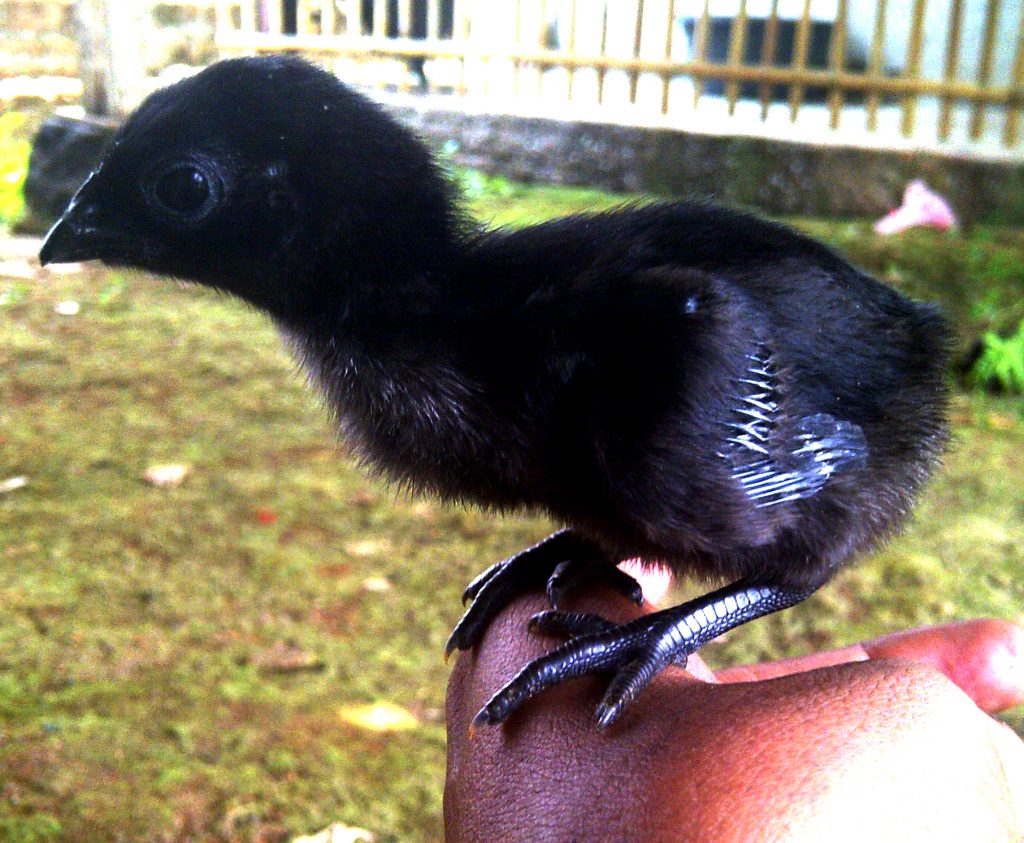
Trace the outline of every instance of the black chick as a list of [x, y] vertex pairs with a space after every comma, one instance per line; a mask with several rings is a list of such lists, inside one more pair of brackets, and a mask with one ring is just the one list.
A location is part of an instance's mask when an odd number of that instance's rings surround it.
[[731, 627], [806, 599], [855, 554], [867, 549], [901, 522], [944, 445], [946, 329], [934, 308], [910, 302], [819, 244], [782, 226], [701, 202], [673, 202], [565, 218], [518, 230], [481, 230], [460, 215], [451, 184], [423, 146], [378, 107], [325, 72], [293, 57], [227, 60], [148, 98], [122, 128], [102, 165], [84, 184], [41, 248], [42, 263], [91, 259], [173, 275], [234, 294], [271, 314], [328, 397], [345, 435], [370, 465], [399, 483], [444, 498], [502, 509], [545, 509], [568, 528], [483, 573], [465, 592], [474, 601], [453, 633], [447, 649], [472, 647], [492, 617], [514, 594], [546, 583], [552, 606], [580, 579], [599, 577], [639, 601], [638, 585], [615, 565], [635, 555], [683, 574], [732, 582], [702, 598], [617, 626], [594, 616], [545, 611], [533, 623], [572, 640], [528, 665], [487, 703], [476, 722], [499, 723], [532, 695], [568, 678], [602, 670], [615, 673], [596, 714], [607, 726], [656, 673]]

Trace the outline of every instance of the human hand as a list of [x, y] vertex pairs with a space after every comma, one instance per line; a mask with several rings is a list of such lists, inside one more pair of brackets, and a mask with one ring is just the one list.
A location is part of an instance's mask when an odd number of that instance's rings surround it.
[[[1011, 730], [984, 714], [1024, 702], [1024, 629], [1001, 621], [982, 621], [906, 632], [851, 647], [792, 660], [712, 672], [695, 656], [686, 671], [666, 668], [609, 731], [599, 731], [591, 714], [604, 689], [598, 677], [554, 687], [530, 702], [503, 727], [478, 729], [470, 738], [469, 723], [491, 693], [526, 662], [551, 648], [551, 640], [526, 632], [526, 619], [546, 606], [543, 597], [532, 596], [513, 602], [492, 625], [474, 652], [461, 654], [448, 686], [448, 771], [445, 796], [445, 821], [448, 841], [629, 841], [838, 840], [1019, 841], [1024, 838], [1024, 746]], [[623, 622], [641, 611], [612, 596], [581, 598], [580, 608]]]

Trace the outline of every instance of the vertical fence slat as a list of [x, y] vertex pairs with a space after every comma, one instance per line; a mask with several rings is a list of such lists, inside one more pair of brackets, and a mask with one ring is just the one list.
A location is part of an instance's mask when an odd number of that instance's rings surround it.
[[[644, 0], [636, 0], [637, 4], [637, 10], [634, 28], [634, 38], [633, 42], [632, 55], [634, 59], [639, 59], [642, 40], [642, 30], [644, 7]], [[629, 72], [629, 100], [631, 104], [635, 104], [639, 77], [639, 71], [634, 69]]]
[[[846, 55], [846, 46], [848, 11], [848, 0], [839, 0], [835, 24], [832, 30], [830, 46], [829, 65], [833, 73], [840, 73], [844, 70]], [[844, 99], [843, 90], [834, 86], [829, 92], [828, 97], [830, 116], [829, 123], [830, 129], [835, 130], [839, 128]]]
[[[770, 11], [765, 23], [765, 27], [761, 53], [761, 66], [772, 66], [775, 62], [778, 38], [779, 20], [778, 9], [780, 0], [772, 0]], [[771, 100], [772, 86], [768, 83], [762, 82], [759, 87], [759, 95], [761, 106], [761, 121], [766, 120]]]
[[[467, 9], [467, 0], [453, 0], [453, 37], [461, 41], [465, 49], [471, 34], [471, 25]], [[464, 49], [460, 57], [460, 68], [458, 90], [462, 94], [467, 90], [466, 79], [467, 74], [466, 63], [467, 56]]]
[[[958, 76], [959, 56], [963, 8], [963, 0], [952, 0], [946, 49], [943, 80], [947, 83], [956, 80]], [[943, 96], [940, 108], [939, 136], [942, 141], [948, 139], [952, 126], [952, 111], [953, 99], [948, 96]]]
[[[806, 66], [810, 37], [810, 12], [811, 0], [805, 0], [801, 17], [797, 27], [793, 58], [793, 67], [798, 70], [804, 70]], [[795, 122], [802, 103], [804, 92], [804, 84], [794, 83], [790, 86], [789, 104], [790, 108], [790, 121]]]
[[256, 4], [257, 0], [241, 0], [240, 7], [240, 24], [241, 31], [248, 34], [256, 32], [257, 28], [256, 23]]
[[[577, 13], [577, 0], [572, 0], [570, 7], [569, 36], [569, 41], [568, 50], [570, 54], [575, 52], [576, 21]], [[575, 64], [570, 64], [568, 68], [568, 97], [571, 101], [573, 97], [573, 90], [575, 78]]]
[[[707, 50], [710, 32], [710, 0], [704, 0], [703, 8], [699, 20], [695, 21], [693, 37], [694, 45], [694, 58], [698, 63], [705, 64], [707, 57]], [[694, 78], [694, 106], [696, 107], [703, 92], [704, 84], [703, 77]]]
[[[411, 0], [397, 0], [396, 9], [396, 30], [398, 38], [410, 38], [413, 29], [412, 18], [413, 12]], [[407, 72], [402, 76], [399, 85], [400, 90], [405, 91], [411, 90], [411, 67], [407, 65]]]
[[[490, 75], [493, 69], [493, 65], [491, 61], [490, 47], [493, 42], [493, 30], [488, 32], [489, 27], [493, 25], [489, 22], [483, 22], [482, 15], [476, 19], [481, 20], [481, 31], [492, 42], [485, 44], [484, 53], [476, 57], [479, 63], [476, 77], [478, 81], [479, 92], [486, 97], [490, 92]], [[474, 9], [479, 14], [480, 8], [477, 4]]]
[[[887, 4], [887, 0], [877, 0], [876, 13], [868, 69], [868, 74], [872, 81], [881, 80], [883, 72], [883, 50], [885, 35]], [[877, 89], [871, 88], [867, 98], [867, 131], [872, 132], [877, 131], [877, 117], [881, 99]]]
[[296, 0], [296, 34], [307, 35], [312, 33], [311, 18], [309, 4], [308, 0]]
[[[600, 47], [600, 56], [606, 55], [607, 49], [608, 9], [608, 4], [604, 3], [602, 10], [602, 23]], [[597, 69], [597, 95], [598, 103], [602, 104], [604, 100], [604, 86], [606, 75], [606, 68], [602, 66]]]
[[[514, 0], [515, 6], [514, 45], [514, 49], [517, 53], [521, 50], [522, 36], [522, 4], [521, 0]], [[513, 90], [514, 96], [518, 99], [520, 91], [521, 61], [517, 58], [513, 60]]]
[[[1024, 94], [1024, 3], [1022, 5], [1018, 27], [1017, 42], [1014, 59], [1011, 84], [1013, 89], [1020, 94]], [[1019, 122], [1024, 105], [1018, 104], [1008, 106], [1003, 136], [1003, 144], [1008, 147], [1016, 144], [1019, 139]]]
[[[364, 23], [362, 13], [362, 4], [361, 0], [348, 0], [345, 5], [346, 27], [346, 35], [362, 36], [364, 33]], [[332, 0], [325, 0], [325, 2], [332, 2]]]
[[412, 5], [411, 0], [398, 0], [397, 5], [397, 33], [399, 37], [406, 38], [410, 36], [411, 30]]
[[[739, 11], [731, 23], [727, 57], [727, 65], [733, 69], [740, 67], [743, 60], [747, 26], [747, 0], [740, 0]], [[727, 82], [726, 91], [729, 115], [732, 116], [735, 112], [735, 107], [739, 92], [739, 82], [733, 78]]]
[[[909, 38], [903, 77], [916, 80], [920, 78], [921, 53], [924, 31], [925, 15], [927, 0], [914, 0]], [[916, 120], [916, 108], [919, 94], [915, 93], [904, 95], [903, 101], [900, 132], [904, 137], [908, 137], [913, 133]]]
[[283, 30], [282, 21], [282, 12], [280, 0], [264, 0], [262, 7], [265, 15], [265, 20], [267, 31], [274, 34], [281, 34]]
[[[668, 0], [667, 5], [667, 28], [664, 54], [666, 61], [671, 61], [672, 57], [673, 41], [673, 36], [675, 25], [675, 0]], [[661, 114], [668, 114], [671, 75], [667, 73], [662, 76], [662, 89]]]
[[387, 0], [373, 0], [372, 9], [373, 13], [372, 28], [372, 34], [378, 38], [382, 38], [386, 36], [387, 13]]
[[432, 40], [440, 38], [440, 15], [439, 0], [427, 0], [426, 23], [426, 36], [427, 40]]
[[227, 0], [218, 0], [215, 7], [215, 25], [217, 32], [234, 30], [231, 13], [231, 3]]
[[[980, 86], [985, 87], [989, 85], [991, 80], [994, 46], [998, 24], [1000, 0], [989, 0], [986, 9], [986, 16], [981, 61], [977, 81]], [[979, 100], [974, 106], [971, 119], [970, 130], [970, 138], [975, 141], [980, 138], [984, 128], [986, 112], [986, 104]]]
[[321, 0], [320, 7], [320, 30], [322, 34], [332, 36], [335, 34], [337, 18], [334, 0]]
[[[547, 8], [546, 0], [540, 0], [539, 17], [539, 29], [541, 40], [540, 46], [544, 48], [545, 50], [549, 48], [548, 39], [548, 31]], [[545, 70], [545, 66], [539, 65], [537, 75], [537, 92], [539, 98], [543, 93], [543, 82]]]

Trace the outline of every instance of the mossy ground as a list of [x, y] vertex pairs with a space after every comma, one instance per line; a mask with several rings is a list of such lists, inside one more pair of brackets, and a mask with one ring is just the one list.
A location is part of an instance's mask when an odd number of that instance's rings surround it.
[[[367, 478], [346, 456], [317, 397], [309, 391], [267, 320], [231, 300], [147, 277], [88, 268], [73, 275], [34, 271], [26, 278], [10, 263], [0, 279], [0, 478], [25, 477], [27, 486], [0, 494], [0, 839], [28, 843], [53, 841], [268, 840], [274, 829], [308, 833], [337, 820], [374, 830], [380, 840], [440, 840], [444, 752], [443, 702], [447, 671], [439, 654], [458, 613], [461, 588], [482, 566], [544, 535], [551, 525], [540, 519], [502, 518], [408, 499]], [[903, 536], [850, 570], [807, 604], [735, 632], [705, 650], [713, 664], [793, 654], [919, 624], [986, 615], [1024, 620], [1024, 401], [959, 392], [953, 406], [955, 440], [944, 468]], [[874, 236], [866, 223], [801, 222], [877, 273], [918, 295], [943, 301], [966, 332], [1020, 319], [1024, 233], [986, 229], [959, 235], [918, 232], [888, 240]], [[473, 176], [466, 179], [476, 213], [503, 224], [622, 201], [593, 191], [527, 188]], [[413, 713], [417, 727], [381, 735], [349, 724], [338, 715], [343, 705], [388, 700]], [[147, 466], [170, 462], [192, 466], [182, 486], [162, 489], [142, 481]], [[309, 661], [308, 669], [288, 670], [278, 664], [282, 646]], [[65, 299], [80, 303], [78, 315], [64, 316], [53, 309]]]

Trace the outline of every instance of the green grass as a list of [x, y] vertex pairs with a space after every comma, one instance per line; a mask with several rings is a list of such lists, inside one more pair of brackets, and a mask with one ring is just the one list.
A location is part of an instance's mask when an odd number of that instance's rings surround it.
[[[28, 485], [0, 495], [0, 839], [15, 841], [249, 841], [278, 827], [300, 834], [340, 821], [370, 829], [382, 840], [440, 841], [444, 750], [443, 699], [447, 672], [440, 654], [465, 582], [484, 565], [542, 536], [550, 526], [541, 519], [506, 519], [409, 500], [366, 478], [346, 457], [316, 396], [310, 392], [267, 321], [233, 301], [143, 276], [90, 270], [77, 274], [0, 279], [0, 481], [22, 475]], [[1024, 401], [975, 393], [958, 395], [953, 413], [956, 438], [943, 474], [932, 484], [906, 535], [844, 574], [808, 604], [737, 631], [706, 649], [714, 664], [803, 652], [917, 624], [986, 615], [1024, 620], [1024, 510], [1018, 485], [1024, 473]], [[953, 302], [960, 325], [1016, 324], [1024, 235], [985, 230], [960, 238], [923, 232], [883, 241], [861, 224], [802, 224], [905, 288]], [[532, 188], [485, 179], [469, 185], [478, 214], [506, 224], [621, 200], [592, 191]], [[414, 729], [379, 736], [339, 718], [341, 706], [378, 701], [397, 703], [417, 717]], [[187, 462], [192, 472], [178, 488], [155, 488], [140, 479], [148, 466], [169, 462]], [[309, 657], [310, 670], [274, 671], [275, 651], [283, 645]], [[77, 316], [59, 316], [53, 306], [71, 298], [82, 305]], [[366, 580], [387, 577], [391, 590], [368, 590]]]
[[25, 208], [22, 192], [22, 186], [28, 167], [30, 144], [27, 133], [30, 122], [27, 114], [17, 111], [8, 111], [0, 115], [0, 231], [11, 228], [22, 218]]

